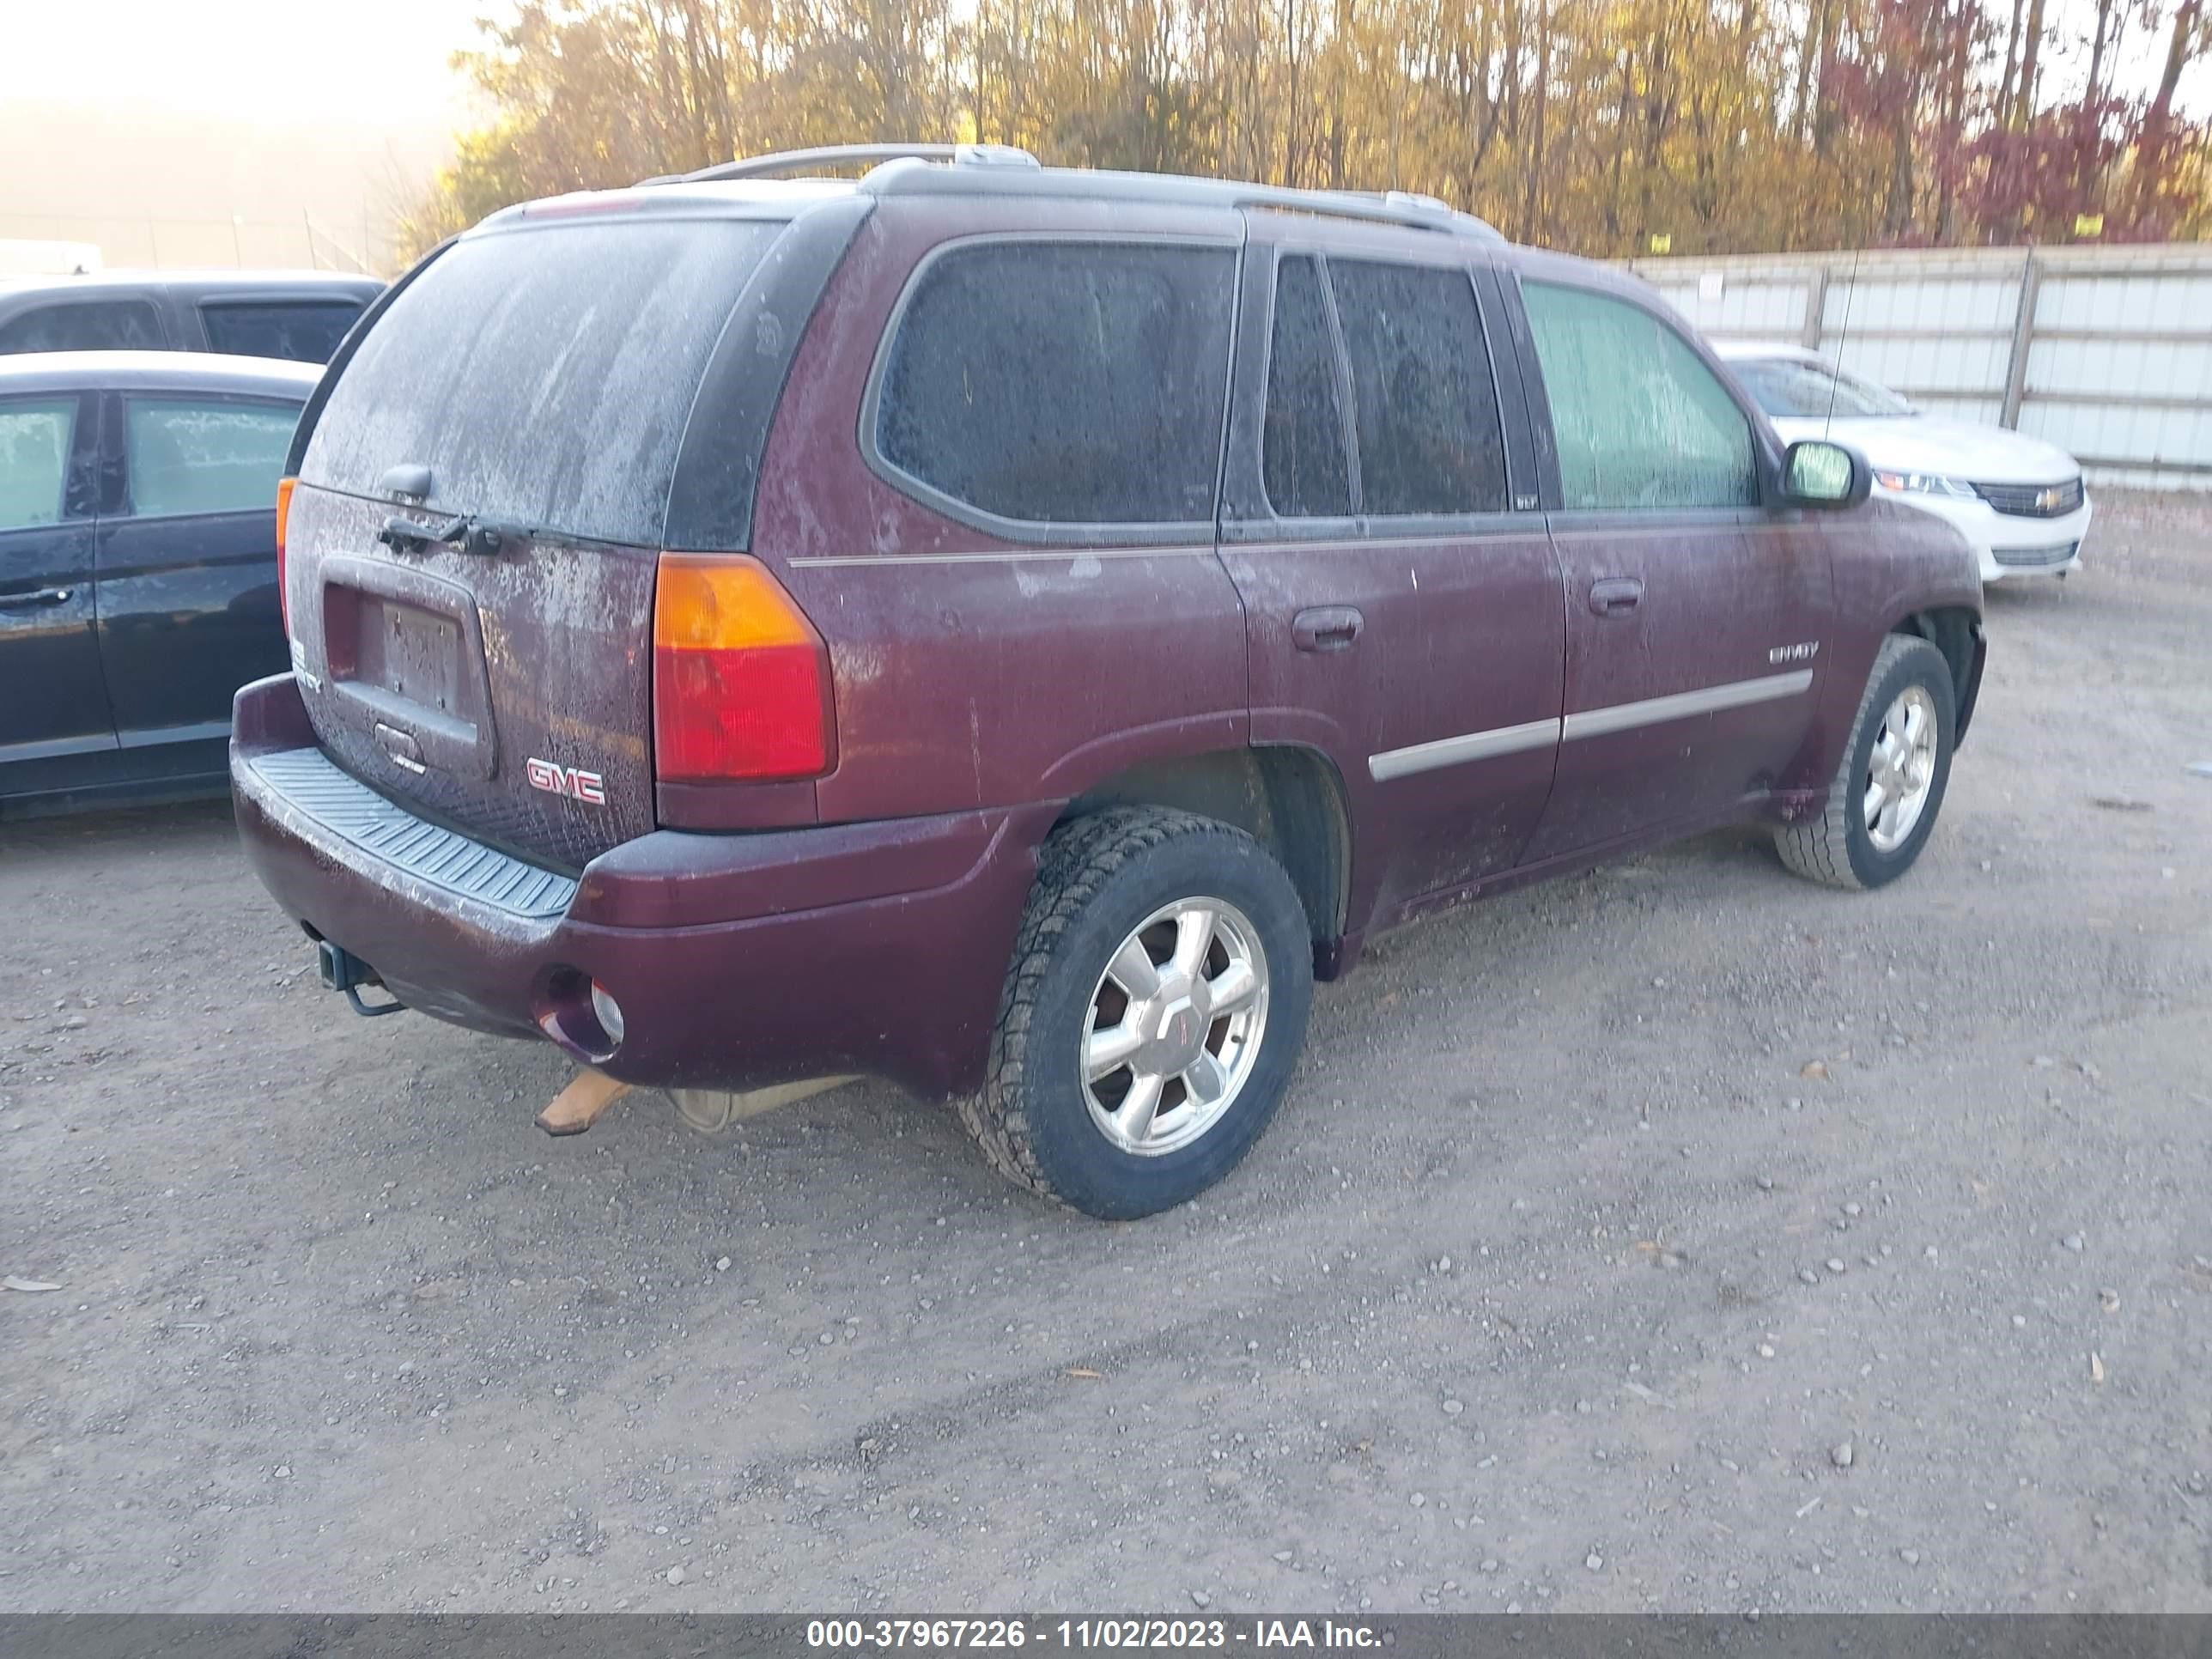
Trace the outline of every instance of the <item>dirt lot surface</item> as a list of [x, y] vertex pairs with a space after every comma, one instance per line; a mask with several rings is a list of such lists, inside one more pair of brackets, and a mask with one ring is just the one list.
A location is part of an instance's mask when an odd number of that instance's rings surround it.
[[557, 1054], [405, 1018], [365, 1023], [315, 986], [308, 951], [257, 890], [219, 805], [0, 828], [0, 1272], [61, 1288], [0, 1295], [0, 1609], [1506, 1610], [2212, 1609], [2212, 782], [2184, 767], [2212, 757], [2212, 511], [2116, 498], [2081, 579], [1990, 595], [1991, 672], [1938, 830], [1917, 872], [1883, 894], [1844, 896], [1788, 878], [1757, 834], [1723, 834], [1401, 933], [1317, 1002], [1310, 1057], [1274, 1127], [1239, 1174], [1192, 1210], [1113, 1228], [1043, 1206], [996, 1180], [945, 1112], [854, 1085], [708, 1140], [637, 1096], [582, 1139], [549, 1141], [528, 1121], [568, 1074]]

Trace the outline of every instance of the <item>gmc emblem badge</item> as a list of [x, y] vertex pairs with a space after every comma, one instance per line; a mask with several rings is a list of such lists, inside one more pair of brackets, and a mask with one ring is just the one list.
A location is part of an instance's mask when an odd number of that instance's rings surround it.
[[606, 799], [602, 775], [533, 757], [526, 762], [526, 776], [532, 787], [597, 805], [605, 805]]

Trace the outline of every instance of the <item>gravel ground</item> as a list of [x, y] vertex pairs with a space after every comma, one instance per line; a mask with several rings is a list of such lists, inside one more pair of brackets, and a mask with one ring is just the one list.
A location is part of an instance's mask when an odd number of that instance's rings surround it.
[[1939, 828], [1916, 874], [1878, 896], [1832, 894], [1786, 877], [1756, 834], [1724, 833], [1403, 932], [1317, 1001], [1310, 1057], [1273, 1129], [1237, 1176], [1194, 1208], [1115, 1228], [1043, 1207], [991, 1176], [948, 1114], [863, 1084], [702, 1139], [653, 1096], [623, 1103], [587, 1137], [550, 1142], [528, 1120], [567, 1076], [557, 1054], [406, 1018], [363, 1023], [316, 988], [307, 951], [258, 893], [220, 805], [0, 828], [0, 1272], [60, 1288], [0, 1294], [0, 1610], [2212, 1610], [2212, 782], [2184, 767], [2212, 757], [2212, 510], [2113, 497], [2079, 580], [1990, 595], [1991, 670]]

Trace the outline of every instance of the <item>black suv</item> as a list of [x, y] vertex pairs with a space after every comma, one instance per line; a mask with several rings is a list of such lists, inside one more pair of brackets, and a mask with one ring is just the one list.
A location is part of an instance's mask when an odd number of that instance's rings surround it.
[[385, 286], [374, 278], [325, 272], [212, 272], [209, 273], [121, 272], [0, 283], [0, 355], [78, 350], [180, 350], [326, 363], [359, 314]]

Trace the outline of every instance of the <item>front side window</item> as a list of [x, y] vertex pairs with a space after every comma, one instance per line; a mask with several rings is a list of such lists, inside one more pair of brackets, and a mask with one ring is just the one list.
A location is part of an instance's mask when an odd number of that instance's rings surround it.
[[0, 326], [0, 354], [111, 349], [160, 349], [167, 343], [156, 307], [146, 300], [119, 299], [64, 301], [26, 311]]
[[1462, 270], [1332, 259], [1328, 267], [1353, 385], [1362, 513], [1370, 515], [1453, 514], [1503, 511], [1506, 502], [1506, 477], [1501, 424], [1494, 381], [1471, 280]]
[[1263, 444], [1263, 481], [1268, 501], [1278, 517], [1346, 517], [1352, 512], [1348, 457], [1340, 404], [1337, 358], [1316, 261], [1308, 256], [1285, 259], [1279, 268], [1271, 339]]
[[54, 525], [64, 516], [66, 484], [78, 405], [76, 397], [0, 401], [0, 532]]
[[131, 509], [137, 517], [154, 517], [274, 508], [276, 487], [299, 413], [298, 406], [185, 398], [130, 398], [125, 405], [125, 446]]
[[1758, 497], [1750, 426], [1728, 392], [1675, 331], [1637, 305], [1581, 289], [1531, 281], [1523, 284], [1524, 301], [1549, 400], [1566, 509], [1720, 507], [1754, 503]]
[[1227, 367], [1235, 254], [1211, 247], [1025, 240], [957, 247], [929, 264], [902, 310], [878, 391], [873, 446], [882, 461], [955, 503], [1000, 518], [1056, 525], [1194, 523], [1212, 519]]
[[359, 301], [243, 302], [236, 301], [208, 302], [200, 308], [210, 349], [214, 352], [326, 364], [362, 308]]

